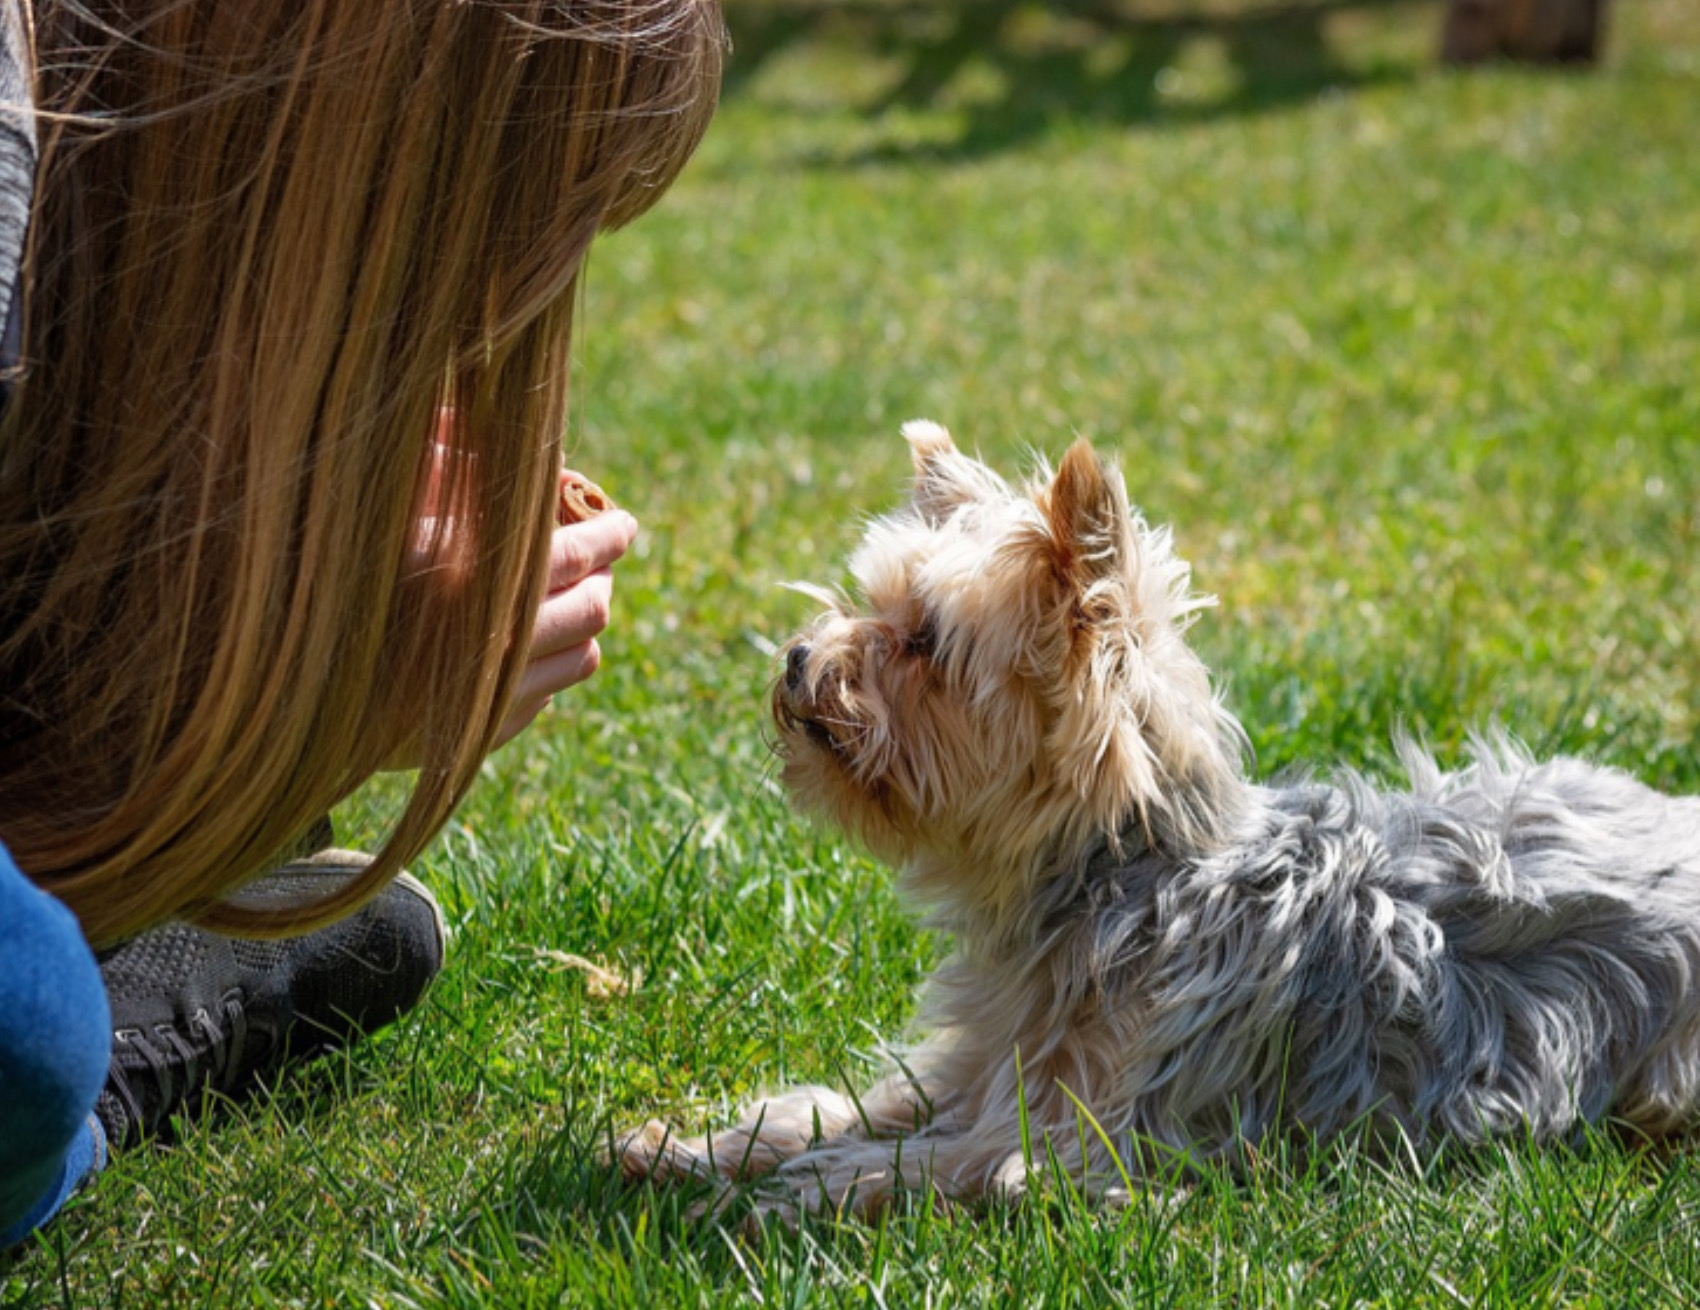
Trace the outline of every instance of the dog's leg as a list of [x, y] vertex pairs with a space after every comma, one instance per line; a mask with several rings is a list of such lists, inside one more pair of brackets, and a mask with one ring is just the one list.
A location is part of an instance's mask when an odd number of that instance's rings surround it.
[[989, 1131], [958, 1125], [944, 1131], [930, 1129], [911, 1135], [879, 1140], [846, 1137], [817, 1146], [783, 1163], [776, 1175], [784, 1190], [765, 1199], [761, 1208], [790, 1220], [800, 1211], [869, 1217], [882, 1211], [900, 1191], [932, 1191], [938, 1204], [979, 1199], [1002, 1190], [1000, 1174], [1008, 1160], [1021, 1160], [1020, 1132], [1012, 1124]]
[[969, 1177], [984, 1161], [984, 1144], [977, 1144], [966, 1134], [937, 1135], [921, 1134], [888, 1140], [844, 1139], [820, 1145], [787, 1161], [778, 1172], [776, 1180], [784, 1186], [765, 1195], [759, 1209], [792, 1222], [800, 1212], [870, 1217], [885, 1209], [900, 1191], [917, 1192], [931, 1188], [938, 1200], [947, 1203], [980, 1195], [985, 1190], [977, 1177]]
[[864, 1140], [914, 1132], [932, 1120], [937, 1109], [919, 1084], [899, 1072], [880, 1081], [859, 1095], [848, 1095], [820, 1085], [802, 1085], [753, 1105], [737, 1128], [692, 1139], [677, 1139], [662, 1125], [653, 1121], [620, 1144], [619, 1159], [626, 1177], [748, 1179], [762, 1176], [822, 1143], [848, 1138]]
[[900, 1192], [929, 1190], [944, 1204], [1001, 1198], [1015, 1201], [1046, 1178], [1062, 1178], [1093, 1201], [1113, 1205], [1131, 1202], [1135, 1189], [1168, 1188], [1159, 1178], [1149, 1177], [1131, 1151], [1117, 1152], [1094, 1124], [1086, 1120], [1027, 1125], [998, 1115], [969, 1125], [941, 1120], [913, 1135], [883, 1140], [846, 1137], [821, 1144], [784, 1162], [776, 1172], [785, 1193], [767, 1198], [761, 1208], [791, 1220], [800, 1211], [868, 1216], [879, 1212]]

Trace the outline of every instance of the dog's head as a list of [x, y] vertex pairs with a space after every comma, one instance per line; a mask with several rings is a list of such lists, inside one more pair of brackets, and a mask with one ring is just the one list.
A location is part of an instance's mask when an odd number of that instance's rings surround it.
[[[1069, 450], [1054, 473], [1042, 465], [1021, 491], [957, 449], [937, 424], [914, 421], [903, 428], [916, 465], [911, 503], [873, 522], [850, 564], [860, 592], [853, 602], [816, 590], [828, 609], [787, 647], [773, 702], [786, 783], [803, 807], [823, 813], [891, 861], [981, 869], [986, 878], [1065, 859], [1099, 837], [1187, 854], [1218, 845], [1238, 790], [1241, 735], [1213, 695], [1205, 667], [1182, 639], [1191, 616], [1207, 603], [1189, 591], [1190, 569], [1172, 550], [1170, 535], [1130, 510], [1121, 478], [1082, 440]], [[974, 894], [999, 898], [1017, 889], [985, 886]]]

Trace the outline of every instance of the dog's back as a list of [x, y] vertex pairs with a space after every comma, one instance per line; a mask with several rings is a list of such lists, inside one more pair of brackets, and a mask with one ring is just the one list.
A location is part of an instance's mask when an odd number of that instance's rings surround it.
[[1112, 1004], [1141, 1015], [1113, 1098], [1123, 1128], [1208, 1152], [1288, 1127], [1328, 1135], [1363, 1121], [1396, 1128], [1417, 1140], [1477, 1140], [1512, 1131], [1550, 1140], [1609, 1113], [1658, 1134], [1690, 1127], [1700, 1109], [1700, 800], [1667, 798], [1618, 773], [1566, 758], [1537, 765], [1506, 743], [1482, 743], [1470, 768], [1443, 775], [1426, 755], [1407, 749], [1412, 791], [1382, 792], [1356, 777], [1263, 790], [1238, 843], [1205, 860], [1171, 861], [1151, 852], [1124, 866], [1100, 861], [1074, 893], [1079, 959], [1091, 958]]

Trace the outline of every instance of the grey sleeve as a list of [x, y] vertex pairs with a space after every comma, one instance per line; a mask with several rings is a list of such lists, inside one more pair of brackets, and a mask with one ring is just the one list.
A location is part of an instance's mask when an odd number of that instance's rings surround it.
[[33, 194], [37, 149], [25, 20], [18, 0], [0, 0], [0, 325], [0, 369], [9, 369], [18, 363], [21, 328], [19, 299], [20, 269]]

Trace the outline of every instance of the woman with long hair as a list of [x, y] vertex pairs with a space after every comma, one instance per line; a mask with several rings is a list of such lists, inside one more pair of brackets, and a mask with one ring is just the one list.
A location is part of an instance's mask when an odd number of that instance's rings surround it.
[[[596, 666], [615, 562], [636, 530], [625, 513], [554, 529], [576, 286], [591, 238], [652, 206], [690, 156], [713, 110], [724, 38], [715, 0], [35, 0], [31, 14], [3, 0], [12, 84], [0, 69], [0, 202], [35, 184], [27, 212], [0, 211], [0, 255], [23, 237], [22, 275], [9, 284], [0, 483], [0, 1242], [30, 1230], [100, 1156], [102, 1130], [150, 1128], [208, 1068], [238, 1081], [236, 1046], [298, 1052], [382, 1023], [418, 995], [361, 995], [358, 983], [313, 974], [374, 938], [417, 943], [424, 978], [435, 968], [428, 896], [391, 882], [465, 796], [486, 753]], [[417, 770], [388, 840], [370, 861], [337, 855], [263, 879], [355, 787], [400, 762]], [[120, 1073], [164, 1062], [155, 1093], [140, 1096]], [[256, 1007], [269, 988], [282, 1021], [257, 1022]], [[314, 1024], [312, 1040], [275, 1029], [301, 1017]], [[102, 985], [88, 947], [111, 948]], [[117, 1012], [146, 991], [140, 1017]]]

